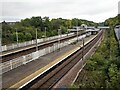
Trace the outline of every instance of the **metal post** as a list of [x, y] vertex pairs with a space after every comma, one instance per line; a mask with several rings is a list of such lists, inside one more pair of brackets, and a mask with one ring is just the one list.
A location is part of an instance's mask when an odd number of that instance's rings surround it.
[[45, 41], [46, 39], [46, 26], [45, 28]]
[[67, 37], [68, 35], [68, 26], [67, 28]]
[[78, 41], [78, 26], [77, 28], [78, 24], [78, 21], [76, 21], [76, 25], [77, 35], [77, 43]]
[[60, 41], [61, 35], [60, 34], [61, 30], [61, 26], [59, 30], [58, 28], [58, 34], [59, 38], [58, 39], [58, 45], [59, 47], [58, 48], [60, 49]]
[[82, 38], [83, 45], [82, 52], [82, 63], [84, 59], [84, 38]]
[[59, 49], [59, 37], [60, 39], [59, 34], [59, 28], [58, 31], [58, 45], [57, 43]]
[[61, 38], [61, 26], [60, 28], [60, 40]]
[[18, 33], [16, 28], [16, 35], [17, 45], [18, 47]]
[[77, 43], [78, 41], [78, 28], [76, 26], [77, 32]]
[[38, 51], [38, 47], [37, 36], [37, 28], [36, 30], [36, 51]]
[[59, 32], [59, 44], [58, 42], [59, 46], [59, 50], [60, 48], [60, 28], [58, 32]]

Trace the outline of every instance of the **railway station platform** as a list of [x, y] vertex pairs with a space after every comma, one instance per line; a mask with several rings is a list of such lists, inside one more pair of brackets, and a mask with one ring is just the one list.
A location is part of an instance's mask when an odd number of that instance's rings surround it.
[[[2, 53], [0, 54], [0, 56], [10, 55], [9, 54], [15, 53], [20, 51], [27, 50], [27, 49], [33, 48], [33, 47], [36, 47], [36, 44], [27, 45], [23, 47], [18, 47], [18, 48], [11, 49], [6, 51], [2, 51]], [[60, 36], [55, 36], [55, 38], [50, 37], [50, 38], [46, 38], [46, 40], [44, 40], [44, 41], [42, 40], [43, 41], [38, 43], [38, 46], [46, 44], [47, 43], [53, 42], [57, 40], [60, 38]], [[61, 39], [69, 37], [69, 36], [72, 36], [74, 33], [71, 33], [67, 35], [66, 33], [65, 35], [61, 35]], [[51, 39], [52, 38], [52, 39]]]
[[[80, 41], [76, 44], [71, 45], [61, 48], [61, 49], [51, 53], [44, 56], [42, 56], [39, 58], [38, 59], [26, 64], [7, 72], [2, 75], [4, 77], [2, 78], [3, 84], [3, 88], [15, 88], [19, 87], [23, 84], [24, 84], [32, 79], [41, 73], [42, 73], [49, 68], [63, 59], [67, 57], [71, 54], [77, 50], [81, 47], [82, 47], [82, 41]], [[92, 39], [97, 35], [92, 35], [92, 36], [85, 38], [85, 43], [89, 42]]]

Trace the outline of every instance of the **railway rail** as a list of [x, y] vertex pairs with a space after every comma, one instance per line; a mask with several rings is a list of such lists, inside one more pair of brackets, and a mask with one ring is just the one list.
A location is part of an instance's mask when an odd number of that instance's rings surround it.
[[[95, 44], [98, 40], [102, 37], [103, 31], [99, 31], [101, 32], [92, 40], [86, 44], [85, 43], [84, 48], [82, 47], [78, 50], [65, 59], [60, 62], [52, 67], [48, 70], [42, 74], [38, 77], [31, 81], [25, 85], [21, 86], [20, 90], [25, 90], [34, 89], [39, 90], [46, 89], [50, 89], [64, 76], [77, 62], [81, 60], [82, 56], [86, 54]], [[84, 64], [84, 63], [82, 60], [83, 64]]]
[[[16, 58], [22, 56], [29, 54], [36, 51], [36, 46], [22, 50], [20, 50], [20, 51], [8, 54], [2, 56], [2, 63]], [[52, 46], [53, 44], [58, 42], [58, 39], [56, 39], [51, 41], [45, 42], [38, 44], [38, 50], [45, 48], [49, 46]], [[72, 38], [76, 37], [76, 34], [62, 38], [59, 39], [60, 42], [63, 42]], [[78, 34], [80, 35], [84, 34], [83, 32], [82, 34]]]

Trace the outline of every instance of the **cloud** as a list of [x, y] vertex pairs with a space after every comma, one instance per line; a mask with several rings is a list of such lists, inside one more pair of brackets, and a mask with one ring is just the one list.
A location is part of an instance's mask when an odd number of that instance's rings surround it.
[[[1, 16], [3, 20], [11, 21], [19, 20], [24, 18], [28, 18], [34, 16], [49, 16], [51, 18], [55, 18], [59, 17], [66, 18], [82, 18], [86, 19], [91, 20], [91, 17], [94, 21], [98, 21], [97, 22], [105, 20], [107, 18], [117, 15], [118, 11], [117, 12], [118, 5], [118, 1], [120, 0], [6, 0], [2, 1], [2, 16]], [[98, 18], [99, 17], [101, 18]]]
[[118, 7], [118, 14], [120, 14], [120, 2], [119, 0]]

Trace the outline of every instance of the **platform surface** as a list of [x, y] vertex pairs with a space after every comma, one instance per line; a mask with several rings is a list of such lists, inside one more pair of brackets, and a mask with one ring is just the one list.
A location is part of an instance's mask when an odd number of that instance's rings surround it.
[[[78, 43], [74, 45], [70, 45], [65, 47], [60, 50], [58, 50], [54, 52], [41, 57], [40, 58], [36, 60], [26, 64], [27, 65], [23, 65], [17, 68], [3, 74], [3, 88], [9, 88], [7, 87], [13, 88], [21, 86], [21, 84], [25, 83], [33, 78], [44, 71], [45, 70], [52, 66], [53, 65], [58, 62], [62, 59], [69, 55], [71, 53], [80, 48], [80, 44], [82, 48], [82, 41], [79, 41]], [[87, 42], [95, 36], [90, 36], [89, 38], [88, 36], [85, 40], [85, 42]]]

